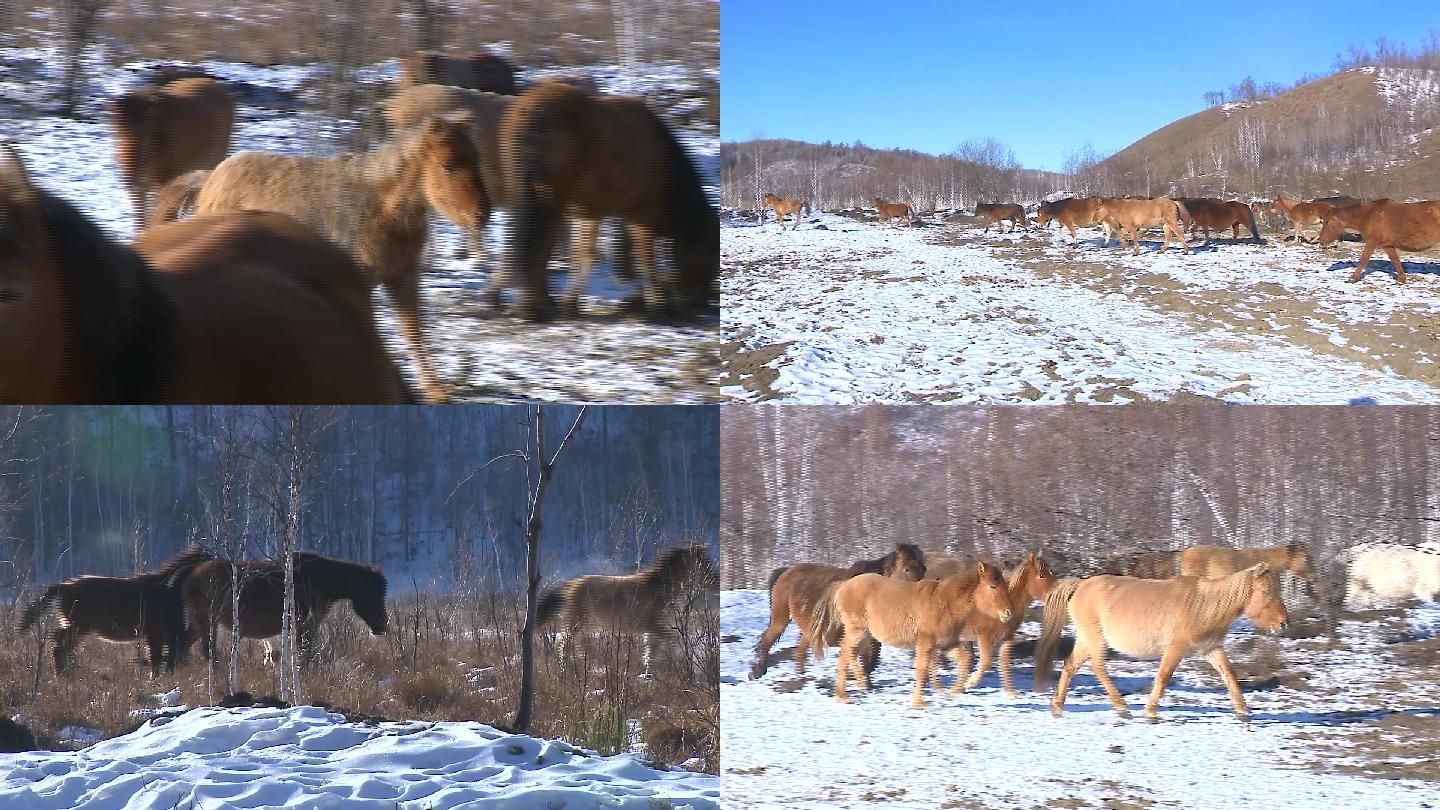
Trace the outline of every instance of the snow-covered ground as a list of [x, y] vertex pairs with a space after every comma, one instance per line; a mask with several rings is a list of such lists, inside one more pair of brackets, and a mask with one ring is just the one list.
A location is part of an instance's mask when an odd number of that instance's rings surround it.
[[478, 723], [352, 723], [317, 706], [287, 709], [197, 709], [173, 718], [154, 719], [134, 732], [74, 753], [40, 752], [0, 756], [0, 807], [51, 810], [62, 808], [126, 808], [133, 810], [190, 807], [198, 809], [292, 807], [350, 809], [543, 808], [719, 808], [720, 779], [706, 774], [655, 771], [630, 755], [602, 757], [561, 742], [510, 734]]
[[729, 400], [819, 403], [886, 402], [1035, 403], [1165, 401], [1186, 393], [1238, 403], [1440, 402], [1440, 256], [1403, 254], [1410, 282], [1398, 286], [1387, 260], [1373, 260], [1360, 284], [1347, 284], [1361, 246], [1349, 241], [1330, 248], [1281, 242], [1282, 234], [1264, 233], [1266, 244], [1196, 241], [1189, 256], [1175, 248], [1158, 255], [1159, 240], [1145, 240], [1140, 256], [1102, 245], [1097, 230], [1082, 229], [1078, 245], [1056, 228], [1002, 235], [967, 225], [898, 228], [821, 212], [794, 231], [737, 217], [722, 220], [722, 394]]
[[[980, 807], [1352, 807], [1419, 808], [1440, 806], [1434, 753], [1440, 741], [1440, 684], [1432, 677], [1434, 664], [1406, 657], [1406, 650], [1432, 649], [1440, 631], [1440, 605], [1423, 605], [1386, 616], [1341, 622], [1339, 642], [1258, 636], [1243, 618], [1231, 632], [1226, 644], [1246, 691], [1253, 720], [1248, 729], [1234, 717], [1220, 681], [1201, 658], [1183, 661], [1162, 700], [1158, 725], [1139, 718], [1143, 698], [1156, 663], [1110, 658], [1109, 672], [1129, 701], [1137, 719], [1120, 720], [1087, 667], [1075, 678], [1061, 719], [1049, 713], [1049, 694], [1030, 693], [1031, 660], [1019, 657], [1015, 669], [1019, 697], [1003, 697], [994, 668], [971, 693], [932, 696], [926, 710], [909, 708], [914, 658], [908, 651], [884, 650], [872, 693], [853, 692], [851, 705], [833, 701], [834, 649], [797, 679], [789, 652], [797, 638], [793, 626], [777, 644], [769, 673], [749, 681], [754, 644], [768, 620], [768, 594], [760, 590], [722, 591], [721, 693], [725, 807], [850, 807], [874, 800], [895, 808]], [[1018, 635], [1033, 638], [1039, 626], [1028, 621]], [[943, 671], [947, 689], [954, 676]]]
[[[535, 326], [491, 310], [481, 299], [494, 259], [502, 254], [505, 212], [496, 212], [487, 236], [490, 259], [482, 269], [471, 257], [461, 255], [462, 234], [444, 218], [434, 214], [422, 281], [431, 357], [442, 380], [451, 386], [457, 400], [542, 400], [647, 403], [686, 403], [715, 401], [717, 319], [714, 315], [678, 325], [651, 323], [630, 315], [620, 302], [634, 290], [614, 278], [607, 264], [596, 268], [589, 281], [587, 314], [579, 319]], [[133, 235], [130, 204], [116, 168], [103, 102], [135, 82], [140, 64], [109, 68], [97, 58], [90, 65], [92, 80], [75, 120], [51, 114], [58, 78], [59, 55], [46, 49], [0, 49], [0, 139], [14, 142], [39, 185], [77, 205], [116, 238], [128, 241]], [[324, 71], [320, 65], [258, 67], [240, 63], [208, 62], [199, 64], [213, 76], [251, 86], [259, 106], [240, 104], [231, 148], [316, 156], [337, 153], [361, 122], [335, 119], [306, 109], [307, 90]], [[626, 87], [675, 101], [671, 113], [682, 113], [694, 103], [681, 97], [703, 79], [688, 67], [667, 63], [641, 65], [633, 85], [616, 66], [585, 66], [605, 91]], [[677, 127], [677, 135], [697, 165], [712, 201], [718, 196], [718, 136]], [[413, 381], [413, 364], [382, 293], [375, 294], [385, 341]], [[359, 71], [360, 82], [388, 82], [398, 70], [393, 60]]]

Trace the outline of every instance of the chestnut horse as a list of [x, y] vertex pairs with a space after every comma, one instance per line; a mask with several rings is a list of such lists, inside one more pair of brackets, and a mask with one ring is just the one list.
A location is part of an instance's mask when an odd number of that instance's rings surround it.
[[0, 356], [0, 402], [79, 404], [188, 403], [327, 403], [392, 404], [405, 400], [400, 378], [378, 337], [364, 274], [346, 254], [289, 217], [257, 212], [195, 218], [143, 233], [132, 248], [115, 243], [70, 204], [32, 185], [18, 155], [8, 145], [0, 151]]
[[[247, 560], [236, 563], [226, 560], [210, 560], [195, 567], [181, 587], [186, 613], [186, 633], [184, 645], [187, 649], [199, 638], [205, 659], [212, 658], [216, 628], [220, 625], [234, 628], [231, 591], [234, 566], [238, 566], [240, 580], [239, 609], [239, 634], [242, 638], [265, 639], [281, 634], [284, 605], [284, 560]], [[387, 580], [380, 568], [309, 552], [294, 552], [295, 623], [300, 654], [309, 655], [318, 627], [336, 601], [347, 601], [375, 636], [386, 632], [388, 625], [386, 608]]]
[[[1139, 255], [1140, 231], [1158, 224], [1162, 227], [1164, 242], [1158, 252], [1162, 253], [1168, 248], [1172, 235], [1180, 242], [1185, 253], [1191, 252], [1179, 222], [1180, 218], [1189, 218], [1189, 212], [1183, 204], [1169, 198], [1163, 197], [1151, 199], [1105, 199], [1097, 207], [1095, 213], [1096, 220], [1106, 224], [1111, 231], [1115, 231], [1124, 248], [1127, 231], [1133, 243], [1133, 255]], [[1106, 242], [1107, 247], [1111, 235], [1107, 231]]]
[[985, 219], [986, 223], [984, 232], [988, 233], [990, 225], [1008, 221], [1010, 225], [1010, 233], [1015, 230], [1017, 221], [1023, 229], [1028, 230], [1028, 225], [1023, 207], [1017, 204], [998, 203], [994, 204], [977, 203], [975, 208], [976, 216]]
[[[1148, 721], [1158, 721], [1158, 703], [1172, 674], [1182, 659], [1197, 652], [1204, 654], [1226, 685], [1237, 717], [1248, 723], [1248, 709], [1222, 645], [1227, 630], [1243, 614], [1258, 627], [1275, 633], [1287, 627], [1288, 615], [1280, 596], [1278, 578], [1267, 563], [1259, 563], [1221, 578], [1182, 576], [1160, 581], [1109, 575], [1060, 582], [1046, 599], [1041, 642], [1037, 647], [1037, 687], [1042, 674], [1040, 646], [1051, 650], [1068, 618], [1076, 630], [1076, 643], [1062, 670], [1051, 702], [1052, 714], [1060, 717], [1071, 680], [1080, 666], [1088, 661], [1118, 714], [1129, 718], [1129, 709], [1105, 670], [1105, 652], [1111, 648], [1129, 656], [1161, 660], [1145, 711]], [[1048, 674], [1049, 654], [1045, 655], [1044, 674]]]
[[898, 218], [907, 221], [912, 228], [914, 224], [914, 215], [910, 205], [903, 203], [890, 203], [878, 197], [871, 200], [871, 204], [876, 208], [879, 221], [886, 222]]
[[1357, 230], [1365, 239], [1365, 244], [1358, 264], [1348, 281], [1354, 283], [1359, 281], [1375, 248], [1383, 248], [1392, 261], [1398, 283], [1405, 283], [1406, 278], [1404, 266], [1397, 250], [1422, 251], [1440, 245], [1440, 201], [1405, 203], [1385, 199], [1343, 208], [1333, 208], [1325, 218], [1320, 237], [1321, 244], [1332, 245], [1345, 228]]
[[132, 198], [136, 233], [149, 222], [148, 194], [188, 171], [214, 168], [228, 152], [236, 105], [229, 93], [214, 79], [197, 77], [178, 79], [167, 84], [134, 89], [109, 102], [110, 119], [119, 170]]
[[698, 588], [707, 605], [718, 598], [718, 573], [704, 545], [692, 542], [662, 550], [647, 570], [631, 575], [587, 575], [558, 584], [541, 595], [537, 608], [537, 627], [558, 624], [570, 638], [582, 630], [605, 631], [645, 636], [645, 661], [647, 669], [658, 640], [675, 638], [677, 631], [677, 613], [683, 609], [685, 598]]
[[458, 57], [423, 50], [410, 53], [403, 57], [399, 83], [401, 88], [426, 84], [448, 85], [499, 94], [512, 95], [516, 93], [515, 71], [513, 66], [504, 59], [489, 53], [479, 53]]
[[144, 641], [153, 676], [158, 676], [162, 660], [172, 673], [183, 648], [184, 614], [180, 589], [189, 573], [212, 556], [195, 543], [155, 571], [129, 577], [99, 576], [81, 576], [50, 586], [22, 612], [19, 631], [27, 632], [45, 612], [54, 609], [59, 617], [59, 627], [51, 632], [53, 662], [57, 675], [68, 671], [71, 654], [85, 635], [94, 634], [107, 641], [118, 643]]
[[[804, 675], [808, 650], [819, 660], [825, 647], [839, 644], [838, 627], [835, 636], [824, 638], [810, 632], [812, 612], [832, 584], [865, 573], [875, 573], [907, 581], [917, 581], [926, 575], [925, 553], [916, 545], [897, 543], [895, 549], [878, 559], [857, 561], [848, 569], [813, 563], [805, 563], [774, 569], [769, 578], [771, 618], [755, 647], [757, 656], [751, 672], [751, 678], [759, 678], [768, 668], [769, 651], [791, 622], [795, 622], [801, 633], [794, 650], [796, 673]], [[866, 661], [873, 666], [873, 656], [869, 656]], [[870, 652], [878, 654], [878, 648]]]
[[480, 173], [478, 154], [468, 133], [469, 117], [459, 113], [452, 117], [433, 117], [422, 127], [371, 152], [320, 158], [297, 157], [257, 152], [241, 152], [225, 160], [205, 178], [195, 193], [194, 208], [198, 214], [243, 210], [271, 211], [291, 215], [349, 251], [368, 273], [371, 284], [383, 285], [397, 314], [401, 329], [414, 352], [419, 378], [428, 399], [441, 402], [448, 396], [433, 372], [424, 343], [419, 296], [421, 257], [428, 233], [427, 211], [431, 205], [462, 229], [478, 229], [489, 217], [489, 203]]
[[1258, 243], [1260, 239], [1254, 213], [1250, 206], [1244, 203], [1208, 198], [1179, 198], [1179, 202], [1185, 206], [1192, 220], [1189, 229], [1192, 234], [1198, 230], [1203, 230], [1207, 242], [1211, 241], [1211, 229], [1222, 231], [1227, 228], [1232, 229], [1232, 243], [1238, 242], [1238, 230], [1240, 225], [1244, 225], [1250, 231], [1252, 240]]
[[762, 199], [763, 203], [760, 213], [760, 220], [763, 225], [765, 209], [774, 209], [781, 230], [784, 230], [784, 223], [786, 215], [794, 215], [794, 224], [792, 230], [797, 230], [800, 223], [802, 208], [807, 217], [811, 209], [807, 201], [797, 198], [783, 199], [773, 194], [765, 194]]
[[[548, 261], [566, 215], [576, 218], [571, 254], [571, 279], [562, 300], [563, 312], [575, 315], [593, 263], [600, 221], [609, 216], [625, 220], [635, 262], [644, 278], [643, 299], [651, 316], [664, 316], [676, 306], [703, 307], [719, 294], [719, 220], [702, 187], [699, 174], [670, 128], [638, 98], [595, 96], [564, 82], [540, 82], [517, 98], [504, 115], [500, 127], [501, 154], [513, 218], [507, 261], [491, 282], [489, 295], [496, 303], [513, 276], [522, 287], [517, 311], [526, 318], [547, 319], [557, 310], [548, 287]], [[669, 239], [675, 272], [671, 277], [659, 270], [656, 239]]]
[[857, 650], [871, 639], [885, 645], [914, 649], [916, 671], [911, 704], [917, 708], [925, 706], [924, 693], [936, 652], [947, 652], [964, 642], [962, 632], [971, 611], [988, 612], [1004, 624], [1010, 621], [1014, 613], [1005, 583], [997, 567], [980, 562], [969, 574], [944, 579], [906, 582], [876, 574], [863, 574], [828, 587], [829, 596], [816, 607], [813, 632], [823, 637], [830, 635], [836, 626], [842, 628], [835, 695], [839, 702], [848, 702], [847, 677], [853, 672], [863, 688], [869, 688], [869, 677], [857, 659]]
[[1323, 225], [1323, 220], [1338, 207], [1334, 204], [1320, 201], [1306, 202], [1278, 194], [1268, 205], [1270, 211], [1285, 215], [1293, 225], [1293, 240], [1302, 242], [1301, 225]]
[[[981, 610], [971, 611], [961, 632], [962, 637], [976, 642], [979, 652], [978, 667], [971, 673], [971, 651], [969, 643], [963, 643], [950, 651], [950, 656], [957, 666], [956, 680], [951, 689], [952, 693], [962, 692], [977, 685], [992, 663], [997, 642], [1000, 649], [998, 666], [1003, 692], [1012, 696], [1018, 693], [1013, 684], [1011, 668], [1015, 632], [1024, 617], [1025, 611], [1033, 600], [1043, 600], [1056, 585], [1056, 581], [1039, 555], [1032, 551], [1023, 563], [1006, 574], [1008, 594], [1013, 613], [1008, 621], [1002, 622]], [[938, 669], [932, 673], [931, 687], [937, 692], [940, 687]]]
[[1079, 197], [1059, 200], [1051, 202], [1041, 203], [1036, 218], [1037, 226], [1045, 228], [1052, 219], [1058, 222], [1068, 230], [1073, 240], [1078, 240], [1076, 227], [1096, 224], [1095, 212], [1103, 199], [1099, 197]]

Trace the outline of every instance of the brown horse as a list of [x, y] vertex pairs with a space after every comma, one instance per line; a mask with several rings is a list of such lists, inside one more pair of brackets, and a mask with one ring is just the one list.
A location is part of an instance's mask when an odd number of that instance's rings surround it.
[[147, 204], [149, 193], [187, 171], [213, 168], [224, 158], [228, 150], [234, 120], [235, 104], [229, 93], [215, 80], [208, 78], [182, 78], [160, 86], [149, 86], [129, 91], [109, 103], [110, 119], [120, 173], [128, 188], [134, 209], [135, 229], [138, 233], [149, 220]]
[[1355, 229], [1365, 237], [1365, 244], [1358, 264], [1348, 281], [1354, 283], [1359, 281], [1375, 248], [1383, 248], [1392, 261], [1398, 283], [1405, 283], [1406, 278], [1404, 266], [1397, 250], [1418, 251], [1428, 250], [1440, 243], [1440, 201], [1405, 203], [1384, 199], [1343, 208], [1333, 208], [1325, 218], [1320, 237], [1321, 244], [1332, 245], [1345, 228]]
[[1301, 225], [1322, 225], [1325, 218], [1338, 207], [1334, 204], [1320, 201], [1306, 202], [1278, 194], [1268, 205], [1269, 211], [1286, 216], [1293, 224], [1293, 240], [1302, 242]]
[[409, 53], [402, 60], [402, 68], [399, 82], [402, 89], [415, 85], [432, 84], [447, 85], [507, 95], [516, 94], [515, 70], [512, 65], [500, 57], [487, 53], [477, 53], [461, 57], [450, 56], [432, 51], [421, 51]]
[[718, 616], [718, 573], [704, 546], [697, 543], [688, 543], [662, 550], [647, 570], [631, 575], [587, 575], [558, 584], [541, 595], [537, 609], [537, 627], [558, 624], [570, 638], [580, 631], [606, 631], [631, 635], [645, 635], [645, 660], [647, 668], [658, 643], [661, 639], [673, 640], [677, 632], [677, 613], [682, 610], [685, 599], [698, 588], [707, 606], [713, 605]]
[[153, 403], [398, 403], [405, 399], [400, 379], [377, 334], [363, 272], [343, 252], [288, 217], [255, 212], [197, 218], [144, 233], [132, 248], [116, 244], [71, 205], [32, 185], [17, 154], [7, 146], [0, 154], [0, 356], [0, 401], [14, 403], [108, 404]]
[[1238, 230], [1240, 225], [1244, 225], [1250, 232], [1253, 241], [1260, 242], [1254, 211], [1245, 203], [1208, 198], [1179, 198], [1178, 201], [1185, 206], [1192, 220], [1189, 230], [1192, 234], [1202, 229], [1208, 243], [1211, 239], [1211, 229], [1222, 231], [1227, 228], [1232, 229], [1232, 243], [1238, 242]]
[[[949, 652], [957, 667], [956, 680], [951, 689], [952, 693], [962, 692], [977, 685], [992, 662], [997, 643], [1000, 650], [998, 668], [1004, 693], [1012, 696], [1018, 693], [1013, 684], [1011, 669], [1015, 632], [1032, 600], [1043, 600], [1056, 585], [1056, 581], [1039, 555], [1031, 552], [1023, 563], [1006, 574], [1008, 597], [1013, 611], [1009, 621], [1002, 622], [984, 611], [975, 610], [970, 613], [961, 632], [962, 638], [975, 641], [979, 651], [979, 664], [971, 674], [971, 651], [969, 643], [960, 644]], [[940, 689], [939, 674], [936, 669], [932, 674], [931, 687], [936, 691]]]
[[[1203, 652], [1226, 684], [1237, 718], [1248, 722], [1248, 711], [1235, 676], [1223, 648], [1224, 635], [1242, 613], [1260, 628], [1275, 632], [1285, 628], [1289, 617], [1279, 595], [1279, 581], [1265, 562], [1217, 579], [1183, 576], [1160, 581], [1107, 575], [1061, 582], [1046, 599], [1042, 641], [1057, 639], [1067, 617], [1076, 629], [1076, 644], [1062, 670], [1050, 707], [1057, 718], [1063, 710], [1068, 687], [1078, 668], [1088, 661], [1119, 715], [1129, 717], [1128, 707], [1105, 670], [1106, 649], [1114, 649], [1126, 655], [1160, 660], [1159, 670], [1145, 708], [1147, 720], [1158, 721], [1158, 704], [1170, 677], [1184, 656]], [[1037, 678], [1041, 675], [1037, 650]]]
[[243, 210], [261, 210], [289, 214], [348, 250], [365, 269], [372, 284], [382, 285], [391, 299], [403, 331], [414, 352], [421, 383], [430, 401], [443, 401], [447, 394], [434, 374], [424, 345], [419, 296], [421, 257], [428, 232], [427, 212], [431, 205], [462, 229], [478, 229], [489, 217], [489, 203], [480, 173], [479, 158], [468, 133], [469, 116], [433, 117], [424, 126], [370, 153], [313, 158], [244, 151], [228, 158], [212, 171], [195, 192], [194, 207], [198, 214]]
[[1014, 612], [998, 568], [981, 562], [967, 575], [908, 583], [876, 574], [864, 574], [829, 586], [830, 597], [822, 601], [815, 611], [814, 633], [828, 637], [836, 626], [842, 627], [835, 696], [839, 702], [848, 702], [847, 679], [852, 671], [864, 689], [869, 687], [868, 675], [858, 663], [857, 650], [871, 639], [885, 645], [914, 649], [916, 672], [911, 704], [917, 708], [925, 705], [923, 692], [937, 651], [949, 651], [963, 642], [963, 629], [972, 609], [989, 613], [1002, 622], [1010, 622]]
[[1178, 554], [1179, 575], [1213, 578], [1223, 577], [1260, 563], [1266, 563], [1275, 572], [1288, 572], [1307, 579], [1312, 579], [1315, 574], [1308, 546], [1303, 543], [1292, 543], [1284, 546], [1252, 548], [1231, 548], [1207, 545], [1201, 545], [1188, 548]]
[[[217, 625], [234, 628], [232, 613], [232, 567], [238, 565], [240, 581], [239, 610], [239, 634], [242, 638], [265, 639], [281, 634], [284, 605], [284, 560], [247, 560], [236, 563], [226, 560], [211, 560], [196, 566], [180, 587], [186, 611], [186, 635], [184, 645], [187, 649], [199, 638], [205, 659], [211, 658]], [[294, 552], [295, 618], [298, 644], [302, 654], [309, 654], [318, 627], [335, 602], [348, 600], [355, 612], [376, 636], [386, 632], [388, 625], [386, 606], [387, 580], [378, 567], [307, 552]]]
[[[1106, 199], [1099, 204], [1095, 211], [1096, 220], [1106, 224], [1110, 229], [1116, 232], [1123, 248], [1126, 242], [1127, 231], [1133, 243], [1133, 255], [1139, 255], [1140, 231], [1158, 224], [1163, 228], [1164, 241], [1159, 251], [1163, 253], [1168, 248], [1172, 234], [1178, 239], [1186, 254], [1191, 252], [1179, 222], [1179, 218], [1187, 218], [1189, 214], [1185, 206], [1169, 198], [1162, 197], [1151, 199]], [[1107, 247], [1110, 236], [1107, 232], [1106, 243]]]
[[811, 209], [807, 201], [797, 198], [783, 199], [773, 194], [764, 194], [763, 203], [760, 213], [760, 220], [763, 225], [765, 209], [774, 209], [781, 230], [784, 230], [784, 223], [786, 215], [793, 215], [794, 219], [793, 229], [797, 230], [800, 223], [802, 208], [807, 217]]
[[[635, 262], [644, 277], [644, 306], [654, 316], [662, 316], [677, 303], [695, 307], [705, 306], [717, 293], [719, 270], [719, 219], [705, 195], [698, 173], [669, 127], [638, 98], [594, 96], [566, 83], [540, 82], [515, 100], [501, 120], [500, 139], [504, 174], [514, 220], [506, 265], [491, 283], [489, 293], [494, 302], [514, 276], [522, 286], [517, 312], [531, 319], [546, 319], [556, 308], [548, 288], [548, 260], [566, 215], [576, 218], [571, 255], [571, 278], [562, 302], [565, 313], [576, 314], [594, 258], [600, 220], [610, 216], [625, 220]], [[668, 278], [657, 264], [657, 238], [669, 239], [676, 273]]]
[[848, 569], [819, 564], [805, 563], [775, 569], [771, 574], [769, 583], [771, 616], [769, 624], [756, 645], [756, 659], [750, 676], [757, 679], [768, 670], [769, 650], [793, 620], [801, 633], [795, 647], [795, 665], [797, 674], [805, 674], [807, 652], [812, 652], [818, 660], [826, 646], [834, 646], [839, 643], [838, 628], [832, 637], [823, 637], [810, 633], [812, 611], [826, 595], [828, 586], [863, 573], [875, 573], [907, 581], [917, 581], [927, 574], [924, 552], [916, 545], [899, 543], [895, 549], [878, 559], [857, 561]]
[[1132, 553], [1100, 562], [1100, 573], [1122, 575], [1148, 579], [1166, 579], [1180, 574], [1177, 551], [1146, 551]]
[[1058, 222], [1068, 230], [1073, 240], [1079, 240], [1076, 231], [1077, 227], [1096, 224], [1095, 212], [1103, 199], [1099, 197], [1082, 197], [1078, 198], [1069, 198], [1041, 204], [1036, 218], [1037, 226], [1045, 228], [1052, 219]]
[[1017, 204], [998, 203], [994, 204], [977, 203], [975, 208], [976, 216], [985, 219], [986, 223], [984, 232], [988, 233], [989, 227], [1007, 221], [1011, 224], [1009, 232], [1015, 231], [1017, 221], [1023, 229], [1028, 230], [1028, 225], [1023, 207]]
[[54, 609], [59, 617], [59, 627], [51, 633], [53, 661], [57, 675], [68, 671], [71, 654], [85, 635], [94, 634], [107, 641], [118, 643], [144, 641], [153, 676], [158, 676], [162, 659], [172, 673], [183, 648], [184, 617], [180, 588], [193, 569], [213, 557], [196, 544], [177, 555], [156, 571], [129, 577], [81, 576], [50, 586], [22, 612], [19, 631], [28, 631], [44, 612]]
[[871, 200], [872, 207], [876, 207], [879, 221], [887, 222], [893, 219], [901, 219], [908, 222], [910, 226], [914, 227], [914, 215], [910, 205], [903, 203], [890, 203], [878, 197]]

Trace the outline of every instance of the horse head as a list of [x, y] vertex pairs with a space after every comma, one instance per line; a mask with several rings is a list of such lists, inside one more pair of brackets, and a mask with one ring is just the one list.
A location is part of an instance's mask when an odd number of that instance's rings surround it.
[[1288, 613], [1281, 599], [1279, 580], [1269, 563], [1261, 562], [1244, 571], [1250, 582], [1249, 596], [1243, 612], [1257, 627], [1272, 632], [1282, 632], [1288, 625]]

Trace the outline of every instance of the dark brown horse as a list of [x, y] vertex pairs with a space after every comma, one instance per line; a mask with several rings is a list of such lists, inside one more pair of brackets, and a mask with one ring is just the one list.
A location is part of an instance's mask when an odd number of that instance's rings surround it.
[[66, 673], [72, 653], [84, 636], [94, 634], [107, 641], [118, 643], [142, 641], [146, 644], [152, 675], [158, 675], [162, 660], [172, 673], [183, 648], [184, 615], [179, 589], [196, 567], [213, 558], [197, 544], [189, 547], [155, 571], [129, 577], [99, 576], [81, 576], [50, 586], [22, 612], [19, 631], [28, 631], [45, 612], [54, 609], [59, 618], [59, 626], [51, 633], [53, 661], [57, 674]]
[[1176, 198], [1183, 204], [1191, 219], [1189, 229], [1192, 234], [1197, 231], [1203, 230], [1206, 240], [1210, 242], [1212, 230], [1222, 231], [1227, 228], [1232, 229], [1232, 243], [1238, 242], [1238, 230], [1242, 224], [1249, 230], [1253, 241], [1260, 243], [1260, 239], [1253, 209], [1245, 203], [1208, 198]]
[[233, 126], [235, 103], [221, 84], [210, 78], [191, 77], [178, 79], [159, 86], [150, 86], [131, 90], [110, 102], [111, 124], [120, 173], [129, 190], [134, 208], [135, 229], [138, 233], [147, 222], [147, 198], [149, 193], [187, 171], [213, 168], [226, 156]]
[[[849, 569], [819, 564], [805, 563], [774, 569], [769, 578], [771, 616], [770, 623], [756, 644], [756, 659], [751, 672], [751, 678], [760, 677], [768, 669], [769, 650], [793, 620], [799, 628], [800, 636], [795, 647], [795, 665], [798, 674], [804, 674], [807, 653], [813, 652], [818, 659], [825, 647], [839, 644], [839, 627], [831, 637], [823, 638], [811, 634], [810, 619], [815, 608], [832, 584], [866, 573], [875, 573], [907, 581], [917, 581], [927, 574], [924, 553], [917, 545], [903, 543], [879, 559], [856, 561]], [[878, 647], [867, 651], [867, 664], [873, 668], [874, 655], [878, 655]]]
[[408, 54], [403, 59], [400, 80], [401, 88], [425, 84], [439, 84], [509, 95], [516, 94], [515, 68], [501, 57], [487, 53], [479, 53], [458, 57], [423, 50]]
[[253, 212], [195, 218], [145, 232], [132, 247], [116, 244], [70, 204], [34, 186], [12, 148], [0, 149], [0, 358], [0, 402], [74, 404], [188, 403], [368, 404], [399, 403], [405, 399], [400, 378], [379, 339], [363, 272], [345, 253], [289, 217]]
[[[576, 314], [594, 258], [600, 221], [609, 216], [625, 220], [635, 262], [644, 278], [643, 299], [651, 316], [663, 316], [675, 305], [702, 307], [718, 294], [719, 254], [719, 219], [704, 193], [698, 173], [670, 128], [638, 98], [595, 96], [566, 83], [541, 82], [516, 99], [501, 119], [500, 146], [513, 220], [505, 265], [488, 288], [494, 302], [513, 277], [522, 286], [517, 311], [526, 318], [547, 319], [557, 311], [548, 287], [548, 262], [566, 216], [576, 218], [571, 255], [571, 279], [561, 304], [565, 313]], [[676, 272], [672, 277], [660, 272], [656, 239], [669, 239]]]
[[976, 216], [986, 221], [985, 232], [988, 233], [989, 227], [1006, 221], [1010, 222], [1010, 232], [1014, 231], [1017, 225], [1028, 231], [1028, 225], [1023, 207], [1017, 204], [1009, 203], [998, 203], [992, 204], [976, 203]]
[[[309, 552], [294, 552], [295, 618], [300, 652], [308, 654], [319, 625], [335, 602], [348, 600], [354, 610], [376, 636], [386, 632], [388, 624], [386, 608], [387, 580], [380, 568]], [[205, 658], [210, 658], [216, 626], [234, 627], [231, 610], [232, 561], [213, 560], [198, 565], [183, 582], [182, 592], [186, 613], [186, 649], [199, 637]], [[282, 633], [284, 595], [284, 560], [248, 560], [237, 563], [241, 583], [239, 635], [244, 638], [265, 639]]]

